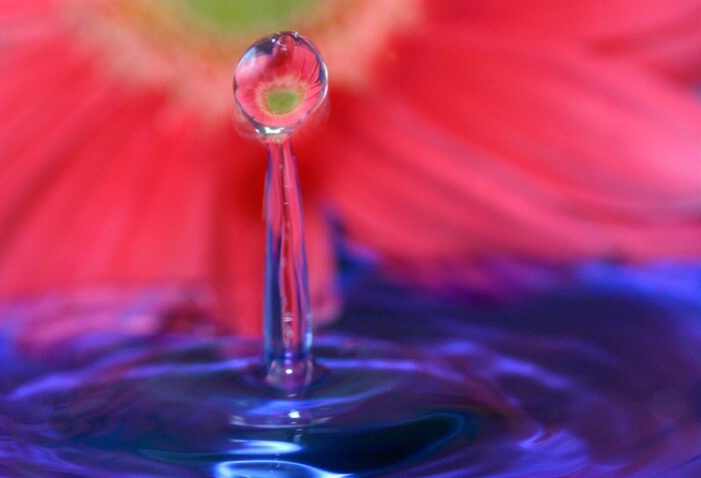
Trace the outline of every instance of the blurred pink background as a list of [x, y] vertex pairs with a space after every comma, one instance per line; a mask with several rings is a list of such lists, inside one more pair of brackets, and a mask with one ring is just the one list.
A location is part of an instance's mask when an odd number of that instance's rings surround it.
[[263, 145], [240, 138], [232, 126], [231, 74], [244, 48], [262, 36], [277, 30], [299, 30], [317, 44], [329, 66], [331, 110], [327, 123], [293, 139], [300, 167], [313, 301], [318, 322], [332, 319], [341, 306], [335, 284], [337, 263], [329, 217], [339, 222], [346, 244], [361, 252], [394, 279], [422, 286], [497, 289], [530, 276], [499, 275], [533, 264], [557, 268], [583, 261], [608, 261], [641, 264], [659, 260], [692, 261], [701, 257], [701, 0], [624, 0], [563, 2], [558, 0], [316, 0], [288, 4], [280, 0], [236, 2], [220, 11], [207, 2], [138, 0], [3, 0], [0, 11], [0, 298], [25, 297], [51, 290], [73, 290], [105, 284], [132, 287], [179, 283], [210, 292], [219, 331], [259, 334], [263, 249], [262, 193], [266, 163]]

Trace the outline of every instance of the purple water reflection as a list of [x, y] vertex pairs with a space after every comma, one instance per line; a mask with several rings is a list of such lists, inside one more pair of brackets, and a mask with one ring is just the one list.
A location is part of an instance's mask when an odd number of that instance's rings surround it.
[[[545, 477], [701, 477], [701, 293], [701, 267], [663, 266], [638, 271], [609, 265], [588, 265], [572, 272], [572, 282], [511, 301], [478, 305], [472, 300], [408, 292], [368, 274], [358, 277], [348, 295], [348, 309], [341, 321], [322, 331], [316, 342], [318, 361], [333, 372], [304, 396], [272, 396], [256, 379], [261, 351], [258, 342], [208, 336], [205, 329], [193, 334], [154, 334], [163, 318], [207, 308], [207, 295], [168, 289], [130, 291], [67, 301], [66, 295], [3, 304], [5, 327], [0, 355], [0, 475], [9, 477], [232, 476]], [[132, 324], [105, 334], [97, 330], [33, 343], [26, 324], [44, 324], [61, 310], [71, 325], [96, 313], [105, 323]]]

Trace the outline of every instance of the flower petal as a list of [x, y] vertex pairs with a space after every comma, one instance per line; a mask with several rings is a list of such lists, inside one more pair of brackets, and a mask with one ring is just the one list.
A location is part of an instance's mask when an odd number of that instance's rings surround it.
[[580, 41], [582, 46], [601, 55], [638, 61], [670, 76], [692, 82], [698, 82], [701, 76], [701, 0], [682, 0], [671, 2], [663, 0], [612, 0], [604, 2], [597, 0], [585, 0], [574, 2], [563, 2], [555, 0], [532, 0], [528, 1], [510, 0], [482, 0], [478, 2], [465, 2], [458, 0], [445, 0], [431, 3], [432, 22], [449, 23], [476, 24], [510, 32], [529, 32]]
[[360, 101], [353, 98], [333, 98], [336, 117], [324, 145], [335, 153], [329, 192], [337, 198], [351, 235], [378, 248], [391, 260], [413, 263], [451, 263], [485, 255], [514, 254], [551, 260], [591, 257], [649, 258], [667, 254], [681, 256], [701, 253], [701, 109], [693, 92], [663, 81], [636, 63], [599, 58], [582, 49], [577, 41], [565, 42], [562, 38], [492, 30], [474, 23], [471, 28], [437, 26], [399, 40], [393, 52], [399, 60], [387, 67], [387, 77], [380, 87]]

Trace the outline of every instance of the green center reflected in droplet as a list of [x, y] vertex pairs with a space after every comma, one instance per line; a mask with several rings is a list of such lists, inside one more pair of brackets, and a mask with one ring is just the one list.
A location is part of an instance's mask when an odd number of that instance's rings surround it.
[[176, 0], [187, 12], [196, 16], [209, 25], [222, 30], [230, 31], [268, 27], [284, 29], [283, 21], [307, 13], [322, 1], [320, 0]]
[[265, 94], [265, 102], [269, 112], [274, 115], [282, 115], [290, 113], [301, 103], [303, 96], [299, 91], [292, 89], [273, 89], [266, 93]]

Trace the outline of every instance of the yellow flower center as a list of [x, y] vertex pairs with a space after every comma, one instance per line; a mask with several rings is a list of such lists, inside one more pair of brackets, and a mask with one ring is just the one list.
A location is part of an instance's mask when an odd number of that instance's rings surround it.
[[[386, 41], [398, 31], [406, 31], [422, 17], [421, 0], [66, 0], [63, 12], [67, 22], [84, 44], [97, 51], [104, 72], [116, 78], [120, 84], [142, 90], [151, 88], [166, 93], [174, 100], [171, 104], [184, 106], [199, 114], [219, 121], [231, 111], [231, 86], [232, 71], [245, 49], [254, 41], [276, 31], [299, 31], [315, 43], [325, 60], [336, 88], [348, 88], [360, 91], [372, 82], [372, 63], [384, 57]], [[270, 92], [262, 104], [271, 114], [282, 115], [291, 112], [304, 98], [294, 87]]]
[[214, 28], [226, 32], [237, 32], [275, 28], [293, 19], [303, 13], [308, 13], [316, 8], [321, 0], [170, 0], [186, 14], [200, 20], [203, 26]]
[[303, 93], [296, 89], [282, 88], [276, 88], [265, 92], [263, 96], [266, 109], [270, 114], [277, 116], [285, 115], [295, 110], [301, 103], [304, 97]]

